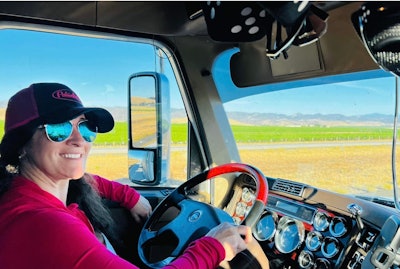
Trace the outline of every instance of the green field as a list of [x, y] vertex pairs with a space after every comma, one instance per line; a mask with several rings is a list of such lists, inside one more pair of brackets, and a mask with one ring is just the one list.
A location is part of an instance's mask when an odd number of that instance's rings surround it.
[[301, 127], [291, 127], [269, 126], [232, 126], [232, 128], [235, 138], [238, 143], [278, 142], [314, 141], [327, 141], [350, 140], [375, 140], [390, 139], [392, 136], [392, 131], [390, 128], [374, 127], [309, 127], [305, 126]]
[[[305, 126], [301, 127], [260, 126], [255, 126], [233, 125], [232, 128], [237, 143], [262, 143], [310, 141], [330, 141], [353, 140], [384, 140], [391, 139], [392, 135], [392, 129], [381, 127], [309, 127]], [[123, 122], [116, 122], [114, 129], [110, 132], [105, 134], [98, 134], [95, 145], [124, 145], [127, 141], [127, 123]], [[172, 124], [172, 143], [186, 143], [187, 137], [185, 124]], [[3, 137], [4, 121], [0, 120], [0, 136]]]
[[[393, 134], [391, 128], [377, 127], [309, 127], [305, 126], [299, 127], [263, 126], [255, 126], [233, 125], [232, 128], [236, 142], [239, 143], [258, 143], [281, 142], [315, 141], [329, 141], [352, 140], [384, 140], [391, 139]], [[186, 143], [185, 124], [172, 124], [172, 139], [173, 143]]]

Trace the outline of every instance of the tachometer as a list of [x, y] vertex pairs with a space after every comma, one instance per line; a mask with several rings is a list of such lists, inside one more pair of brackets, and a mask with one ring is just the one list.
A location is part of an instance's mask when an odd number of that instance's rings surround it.
[[282, 253], [288, 253], [292, 252], [298, 248], [304, 241], [305, 229], [303, 223], [290, 218], [291, 217], [284, 216], [279, 220], [277, 230], [275, 237], [275, 245], [278, 250]]

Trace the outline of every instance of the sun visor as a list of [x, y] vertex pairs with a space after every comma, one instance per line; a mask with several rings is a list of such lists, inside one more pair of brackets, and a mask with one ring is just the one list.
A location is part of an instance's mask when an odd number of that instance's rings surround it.
[[234, 84], [238, 87], [245, 87], [254, 86], [262, 83], [272, 78], [271, 64], [270, 59], [265, 55], [266, 36], [262, 39], [251, 43], [242, 43], [239, 45], [240, 51], [232, 56], [230, 63], [230, 67], [232, 80]]

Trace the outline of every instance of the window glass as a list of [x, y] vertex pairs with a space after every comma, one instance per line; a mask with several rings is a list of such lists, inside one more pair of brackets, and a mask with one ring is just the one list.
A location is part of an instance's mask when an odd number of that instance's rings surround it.
[[128, 115], [127, 104], [128, 79], [132, 74], [145, 71], [162, 72], [167, 76], [170, 83], [172, 132], [172, 142], [171, 159], [175, 161], [171, 165], [171, 178], [182, 180], [186, 179], [186, 162], [187, 120], [181, 96], [168, 57], [150, 43], [121, 41], [33, 31], [9, 29], [0, 30], [0, 121], [0, 138], [3, 134], [4, 116], [7, 101], [15, 92], [36, 82], [57, 82], [67, 85], [79, 95], [85, 106], [96, 106], [105, 108], [110, 111], [116, 121], [115, 128], [107, 134], [99, 134], [94, 143], [87, 164], [87, 171], [99, 174], [110, 179], [116, 179], [127, 178], [128, 173], [127, 140], [127, 119]]
[[[235, 139], [238, 145], [241, 161], [254, 165], [264, 172], [266, 176], [286, 179], [303, 183], [320, 188], [344, 194], [393, 198], [392, 171], [392, 141], [396, 94], [396, 80], [391, 74], [382, 70], [372, 71], [299, 81], [244, 88], [238, 88], [221, 73], [214, 75], [220, 94], [225, 101], [224, 106], [228, 116]], [[225, 56], [220, 58], [214, 69], [221, 72], [226, 61]]]

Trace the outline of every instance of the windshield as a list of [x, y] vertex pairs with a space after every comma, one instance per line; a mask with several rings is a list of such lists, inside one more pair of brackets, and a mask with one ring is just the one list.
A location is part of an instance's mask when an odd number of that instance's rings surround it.
[[[287, 179], [344, 194], [378, 197], [393, 198], [391, 150], [395, 107], [395, 78], [388, 73], [381, 70], [303, 81], [253, 87], [239, 89], [227, 80], [228, 75], [222, 75], [220, 67], [227, 58], [221, 58], [214, 68], [214, 76], [230, 122], [242, 161], [258, 167], [268, 177]], [[233, 100], [229, 100], [233, 96], [238, 96]]]
[[[230, 78], [229, 69], [230, 58], [235, 50], [222, 53], [213, 66], [213, 76], [233, 131], [238, 147], [241, 161], [258, 167], [267, 177], [282, 178], [345, 194], [393, 198], [392, 175], [392, 142], [395, 105], [395, 92], [396, 82], [394, 76], [380, 69], [358, 73], [242, 88], [236, 87]], [[112, 113], [116, 121], [116, 128], [108, 134], [100, 134], [93, 145], [92, 155], [88, 161], [88, 170], [113, 179], [127, 178], [129, 162], [127, 154], [127, 132], [126, 85], [130, 75], [145, 70], [156, 71], [160, 69], [156, 63], [154, 46], [148, 44], [17, 30], [1, 30], [1, 38], [8, 41], [0, 45], [3, 58], [0, 68], [0, 78], [3, 83], [0, 101], [0, 125], [4, 125], [4, 113], [7, 99], [17, 90], [27, 86], [33, 81], [50, 81], [59, 80], [78, 88], [87, 105], [105, 107]], [[171, 122], [170, 179], [167, 186], [175, 186], [187, 179], [187, 158], [188, 122], [170, 62], [165, 61], [162, 67], [170, 82]], [[107, 157], [107, 164], [101, 161]], [[20, 41], [29, 39], [30, 43]]]

